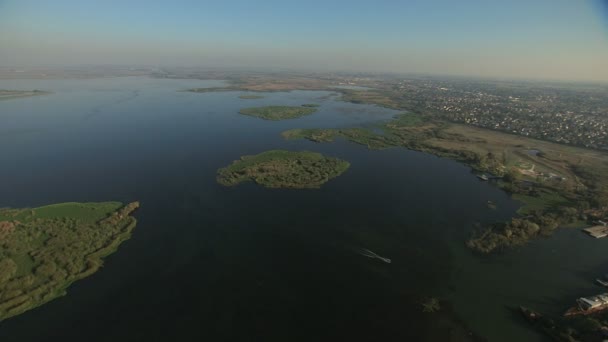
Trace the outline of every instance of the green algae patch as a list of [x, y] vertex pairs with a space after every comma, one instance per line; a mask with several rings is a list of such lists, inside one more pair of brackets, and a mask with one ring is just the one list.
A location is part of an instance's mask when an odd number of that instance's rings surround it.
[[351, 166], [348, 162], [337, 158], [327, 157], [319, 153], [304, 151], [299, 152], [280, 150], [272, 150], [255, 155], [245, 156], [226, 167], [218, 170], [217, 179], [218, 183], [227, 186], [234, 186], [243, 182], [252, 181], [260, 185], [271, 188], [311, 189], [320, 188], [323, 184], [345, 172]]
[[116, 251], [119, 245], [130, 237], [137, 221], [130, 214], [139, 207], [139, 202], [134, 202], [124, 206], [118, 202], [88, 203], [76, 203], [70, 202], [29, 209], [0, 209], [0, 321], [25, 312], [66, 294], [66, 290], [70, 284], [93, 274], [103, 265], [103, 258]]
[[240, 110], [239, 113], [245, 115], [256, 117], [266, 120], [278, 121], [288, 119], [293, 119], [312, 114], [318, 109], [314, 108], [300, 106], [268, 106], [264, 107], [260, 107], [246, 108]]

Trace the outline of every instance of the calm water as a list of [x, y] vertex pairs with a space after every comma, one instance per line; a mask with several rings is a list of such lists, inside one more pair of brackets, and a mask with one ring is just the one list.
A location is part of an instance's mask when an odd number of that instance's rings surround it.
[[[288, 341], [397, 341], [425, 339], [433, 324], [421, 311], [419, 301], [427, 295], [449, 300], [455, 314], [476, 333], [493, 341], [543, 340], [512, 310], [522, 303], [558, 315], [576, 296], [601, 292], [591, 281], [608, 270], [607, 241], [589, 239], [577, 231], [562, 230], [553, 237], [495, 257], [478, 258], [463, 246], [473, 224], [508, 218], [519, 206], [494, 186], [478, 181], [465, 165], [402, 149], [373, 151], [342, 141], [329, 144], [282, 140], [279, 132], [291, 128], [365, 125], [390, 118], [396, 113], [379, 107], [341, 103], [329, 92], [299, 91], [267, 94], [263, 100], [238, 99], [239, 92], [197, 94], [177, 91], [190, 88], [221, 85], [222, 81], [158, 80], [146, 78], [111, 78], [94, 80], [0, 81], [0, 89], [41, 89], [55, 92], [51, 95], [0, 102], [0, 206], [29, 207], [64, 201], [141, 200], [135, 235], [106, 261], [106, 266], [94, 276], [75, 283], [64, 297], [0, 324], [0, 340], [24, 342], [66, 340], [109, 341], [127, 340]], [[351, 169], [319, 190], [269, 190], [250, 183], [227, 189], [215, 183], [215, 171], [243, 155], [277, 148], [317, 151], [351, 161]], [[269, 122], [237, 114], [239, 108], [262, 105], [297, 105], [318, 102], [321, 106], [317, 114], [295, 120]], [[356, 254], [357, 248], [367, 248], [394, 261], [389, 265]], [[498, 210], [487, 209], [487, 200], [497, 202]]]

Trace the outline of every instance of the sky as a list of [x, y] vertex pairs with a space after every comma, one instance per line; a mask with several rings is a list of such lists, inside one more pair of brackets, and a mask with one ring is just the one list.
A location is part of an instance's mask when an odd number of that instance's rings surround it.
[[153, 0], [0, 0], [0, 66], [96, 65], [101, 64], [288, 70], [417, 73], [512, 78], [608, 81], [608, 0], [365, 0], [256, 0]]

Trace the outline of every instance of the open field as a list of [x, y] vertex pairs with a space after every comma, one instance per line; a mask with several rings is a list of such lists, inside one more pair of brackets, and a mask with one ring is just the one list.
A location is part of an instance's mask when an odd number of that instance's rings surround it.
[[251, 181], [269, 188], [291, 188], [296, 189], [317, 188], [346, 171], [351, 166], [348, 162], [335, 158], [326, 157], [321, 154], [307, 151], [297, 152], [278, 150], [273, 150], [251, 156], [245, 156], [226, 167], [219, 169], [217, 179], [220, 184], [227, 186], [233, 186], [247, 181]]
[[27, 311], [66, 294], [67, 289], [71, 283], [95, 273], [103, 264], [103, 258], [115, 251], [121, 243], [129, 238], [137, 220], [130, 215], [140, 204], [136, 202], [123, 206], [118, 202], [105, 202], [103, 203], [64, 203], [29, 209], [0, 209], [0, 321]]
[[[566, 187], [575, 188], [582, 184], [575, 171], [580, 168], [597, 171], [601, 173], [608, 172], [608, 153], [594, 150], [575, 147], [498, 132], [464, 125], [453, 124], [444, 130], [445, 134], [467, 137], [471, 140], [477, 139], [477, 141], [459, 141], [454, 139], [448, 140], [439, 138], [428, 141], [434, 146], [467, 149], [477, 153], [490, 153], [503, 156], [507, 167], [515, 166], [519, 162], [525, 162], [535, 166], [536, 172], [555, 173], [566, 178], [564, 182]], [[608, 186], [608, 179], [602, 177], [601, 182], [603, 186]], [[536, 156], [527, 152], [531, 150], [536, 150], [540, 152]]]

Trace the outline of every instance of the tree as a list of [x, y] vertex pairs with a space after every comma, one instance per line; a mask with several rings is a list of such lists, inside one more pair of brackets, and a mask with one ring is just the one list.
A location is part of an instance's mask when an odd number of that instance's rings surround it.
[[503, 178], [504, 181], [511, 183], [513, 183], [517, 181], [521, 178], [521, 173], [516, 168], [512, 167], [508, 169]]
[[17, 270], [17, 264], [10, 258], [6, 258], [0, 261], [0, 283], [3, 283], [9, 280], [13, 277]]

